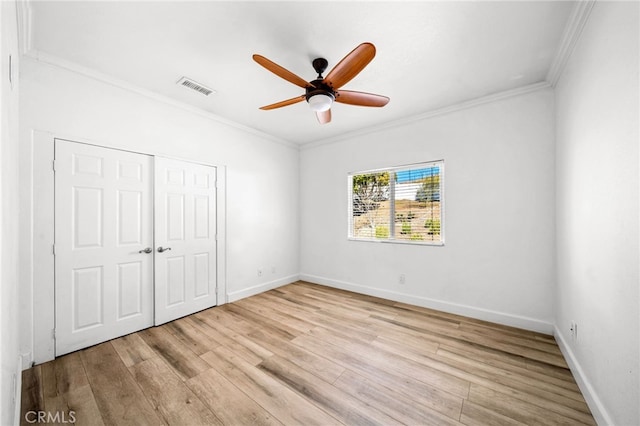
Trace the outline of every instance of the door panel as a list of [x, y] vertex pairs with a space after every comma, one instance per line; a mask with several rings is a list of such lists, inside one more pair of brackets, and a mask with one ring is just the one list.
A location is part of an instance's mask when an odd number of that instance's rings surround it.
[[82, 268], [73, 269], [71, 298], [73, 319], [72, 332], [75, 333], [104, 324], [103, 307], [104, 306], [103, 299], [104, 290], [103, 277], [103, 269], [101, 265], [96, 267]]
[[194, 255], [194, 298], [206, 297], [209, 292], [210, 273], [209, 273], [210, 253], [200, 253]]
[[118, 203], [117, 210], [119, 215], [118, 220], [118, 240], [117, 242], [119, 246], [128, 245], [143, 245], [141, 224], [146, 218], [142, 218], [142, 193], [139, 191], [118, 191]]
[[185, 239], [185, 205], [184, 194], [166, 194], [165, 199], [166, 219], [164, 224], [166, 228], [166, 241], [172, 243], [182, 241]]
[[153, 254], [139, 253], [142, 249], [153, 246], [152, 195], [153, 189], [152, 157], [133, 153], [60, 140], [55, 141], [56, 172], [55, 177], [55, 276], [56, 352], [57, 356], [151, 326], [153, 322]]
[[142, 301], [143, 294], [142, 294], [144, 286], [142, 280], [143, 275], [142, 270], [142, 262], [132, 262], [118, 265], [118, 315], [117, 320], [123, 320], [142, 313], [143, 299]]
[[[215, 238], [216, 220], [216, 168], [170, 159], [155, 157], [155, 221], [156, 225], [155, 282], [155, 324], [158, 325], [172, 320], [216, 305], [216, 242]], [[160, 252], [159, 247], [168, 248], [168, 250]]]

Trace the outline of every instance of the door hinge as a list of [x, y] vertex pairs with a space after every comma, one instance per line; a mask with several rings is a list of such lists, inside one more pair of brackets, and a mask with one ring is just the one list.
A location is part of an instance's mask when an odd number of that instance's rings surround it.
[[13, 91], [13, 66], [12, 55], [10, 54], [8, 58], [8, 68], [9, 66], [8, 73], [8, 77], [10, 85], [10, 87]]
[[55, 173], [56, 170], [56, 161], [54, 160], [52, 160], [52, 168]]
[[56, 331], [57, 330], [53, 329], [51, 331], [52, 338], [55, 340], [56, 336]]
[[52, 253], [55, 257], [56, 252], [55, 251], [55, 244], [53, 244], [52, 247]]

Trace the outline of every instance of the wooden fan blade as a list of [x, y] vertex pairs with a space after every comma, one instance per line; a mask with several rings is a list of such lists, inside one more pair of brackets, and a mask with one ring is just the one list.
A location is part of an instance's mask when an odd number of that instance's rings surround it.
[[341, 60], [327, 75], [324, 79], [324, 82], [331, 86], [335, 91], [355, 77], [374, 58], [376, 51], [374, 45], [367, 42], [368, 43], [363, 43], [358, 46]]
[[309, 87], [316, 88], [314, 86], [300, 77], [277, 64], [262, 56], [257, 54], [253, 54], [253, 59], [259, 64], [268, 70], [282, 78], [300, 87], [305, 88]]
[[377, 107], [384, 107], [389, 101], [391, 99], [385, 96], [379, 95], [356, 91], [341, 90], [336, 93], [335, 101], [341, 103], [360, 106]]
[[331, 120], [331, 109], [329, 109], [325, 111], [320, 111], [316, 112], [316, 116], [319, 123], [321, 124], [325, 124], [330, 122]]
[[305, 95], [302, 95], [297, 97], [282, 101], [272, 104], [260, 107], [259, 109], [264, 110], [269, 110], [278, 108], [294, 104], [300, 102], [305, 99]]

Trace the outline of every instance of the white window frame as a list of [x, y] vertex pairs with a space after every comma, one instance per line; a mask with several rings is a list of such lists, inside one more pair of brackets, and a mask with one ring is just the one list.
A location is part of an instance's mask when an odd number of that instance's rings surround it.
[[[445, 187], [444, 183], [445, 177], [445, 163], [443, 159], [441, 160], [436, 160], [390, 167], [354, 172], [349, 172], [347, 176], [348, 233], [347, 238], [351, 241], [402, 244], [417, 245], [440, 246], [444, 246], [445, 242]], [[434, 167], [438, 165], [439, 169], [440, 223], [440, 241], [395, 239], [395, 226], [394, 226], [396, 214], [395, 208], [394, 191], [395, 183], [390, 179], [390, 206], [389, 219], [390, 223], [389, 230], [390, 234], [388, 238], [364, 237], [358, 237], [354, 236], [353, 221], [353, 177], [358, 175], [389, 172], [392, 173], [417, 169]]]

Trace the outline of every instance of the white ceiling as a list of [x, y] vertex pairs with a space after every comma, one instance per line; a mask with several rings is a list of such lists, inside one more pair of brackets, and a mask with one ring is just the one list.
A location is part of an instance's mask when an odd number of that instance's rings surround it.
[[[215, 115], [290, 142], [302, 144], [326, 139], [423, 114], [462, 102], [544, 81], [556, 56], [574, 2], [555, 1], [507, 2], [460, 2], [456, 1], [386, 2], [324, 1], [320, 2], [168, 1], [153, 2], [109, 1], [29, 1], [26, 6], [30, 16], [28, 54], [73, 65], [199, 108]], [[307, 80], [316, 79], [310, 62], [321, 55], [329, 61], [328, 71], [357, 45], [367, 40], [377, 47], [377, 56], [365, 69], [342, 88], [385, 95], [392, 99], [383, 109], [334, 104], [331, 123], [321, 126], [305, 102], [270, 111], [261, 111], [258, 107], [304, 94], [303, 90], [267, 71], [252, 60], [252, 54], [259, 53]], [[206, 97], [174, 84], [184, 75], [216, 90], [216, 94]]]

